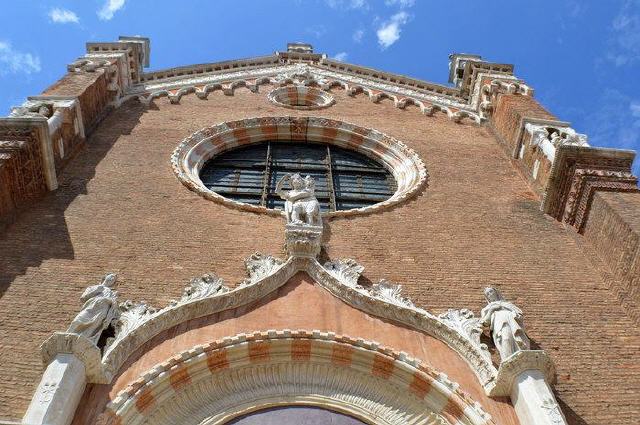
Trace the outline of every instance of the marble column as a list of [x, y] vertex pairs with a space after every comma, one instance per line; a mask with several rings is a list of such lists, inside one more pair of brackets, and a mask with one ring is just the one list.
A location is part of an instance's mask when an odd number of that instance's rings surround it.
[[45, 371], [28, 409], [23, 419], [23, 423], [30, 425], [69, 425], [72, 421], [86, 385], [85, 365], [74, 354], [66, 353], [60, 353], [50, 362]]
[[521, 424], [522, 425], [566, 425], [566, 420], [554, 396], [551, 388], [546, 381], [543, 373], [539, 370], [525, 370], [516, 377], [514, 384], [512, 388], [511, 399]]

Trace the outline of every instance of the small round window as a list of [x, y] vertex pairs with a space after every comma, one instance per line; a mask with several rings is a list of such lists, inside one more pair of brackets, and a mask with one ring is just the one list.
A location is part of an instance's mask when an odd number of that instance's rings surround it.
[[316, 179], [316, 195], [323, 211], [348, 210], [370, 206], [385, 201], [394, 195], [397, 187], [395, 179], [385, 167], [365, 155], [333, 145], [279, 140], [262, 142], [226, 151], [206, 162], [200, 172], [200, 179], [207, 189], [236, 201], [271, 208], [282, 209], [284, 201], [279, 198], [275, 191], [276, 184], [284, 175], [298, 173], [303, 176], [310, 175]]

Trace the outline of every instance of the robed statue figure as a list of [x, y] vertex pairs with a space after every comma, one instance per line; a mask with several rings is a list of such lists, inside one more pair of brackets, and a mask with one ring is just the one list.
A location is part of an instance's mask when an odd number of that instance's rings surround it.
[[525, 332], [523, 320], [523, 314], [521, 310], [513, 304], [505, 300], [497, 289], [488, 287], [484, 291], [488, 304], [481, 312], [481, 320], [483, 325], [490, 328], [494, 343], [503, 361], [519, 350], [526, 350], [530, 348], [530, 342]]
[[81, 300], [84, 304], [81, 310], [74, 319], [68, 328], [67, 333], [82, 335], [90, 340], [97, 345], [103, 331], [109, 327], [114, 319], [118, 318], [118, 313], [117, 292], [112, 289], [115, 285], [117, 277], [115, 274], [107, 274], [100, 284], [88, 287], [81, 296]]

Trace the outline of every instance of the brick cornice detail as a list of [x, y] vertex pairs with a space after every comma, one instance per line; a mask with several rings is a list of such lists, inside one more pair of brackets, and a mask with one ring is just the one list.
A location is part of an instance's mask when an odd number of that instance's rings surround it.
[[562, 145], [557, 151], [542, 207], [543, 211], [556, 219], [574, 227], [578, 232], [582, 232], [588, 217], [594, 193], [598, 191], [629, 192], [639, 192], [637, 177], [631, 173], [631, 167], [635, 155], [633, 151]]

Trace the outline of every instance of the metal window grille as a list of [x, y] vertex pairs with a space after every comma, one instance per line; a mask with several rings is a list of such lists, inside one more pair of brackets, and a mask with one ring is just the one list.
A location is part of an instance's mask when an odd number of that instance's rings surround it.
[[298, 173], [304, 176], [310, 175], [316, 179], [316, 195], [323, 211], [346, 210], [368, 206], [387, 200], [396, 191], [396, 183], [391, 173], [380, 164], [362, 154], [335, 146], [305, 142], [268, 141], [228, 151], [208, 161], [201, 170], [200, 178], [207, 188], [221, 195], [237, 201], [279, 209], [283, 208], [283, 202], [274, 191], [278, 180], [287, 173]]

